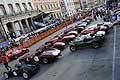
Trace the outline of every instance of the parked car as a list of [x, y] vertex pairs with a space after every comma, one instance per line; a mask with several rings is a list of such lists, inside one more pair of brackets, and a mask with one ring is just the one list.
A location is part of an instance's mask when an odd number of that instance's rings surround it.
[[28, 63], [32, 63], [39, 62], [39, 58], [34, 56], [36, 55], [34, 53], [32, 54], [27, 54], [23, 56], [23, 57], [19, 59], [19, 61], [21, 64]]
[[83, 35], [79, 37], [78, 37], [73, 41], [69, 44], [70, 50], [71, 52], [72, 50], [72, 52], [77, 50], [79, 48], [86, 47], [90, 46], [88, 47], [92, 47], [96, 49], [97, 48], [99, 48], [102, 41], [100, 37], [98, 36], [93, 36], [89, 34], [85, 35]]
[[52, 41], [57, 42], [65, 42], [63, 43], [67, 44], [71, 41], [77, 36], [73, 35], [69, 35], [63, 34], [65, 35], [56, 36], [56, 37], [52, 39]]
[[42, 63], [47, 64], [54, 61], [57, 57], [61, 55], [61, 51], [55, 48], [48, 48], [44, 49], [38, 48], [40, 49], [37, 49], [34, 55], [32, 54], [28, 54], [21, 58], [21, 59], [18, 61], [22, 63], [27, 62], [32, 60], [33, 61]]
[[59, 42], [49, 41], [47, 42], [42, 46], [46, 47], [50, 47], [55, 48], [61, 50], [63, 50], [64, 49], [66, 44], [63, 42]]
[[95, 34], [99, 31], [105, 31], [107, 33], [109, 29], [108, 25], [105, 24], [105, 25], [102, 23], [97, 24], [93, 25], [89, 28], [87, 28], [80, 33], [83, 35], [85, 35], [90, 33], [91, 34]]
[[6, 79], [8, 79], [14, 76], [17, 77], [18, 76], [22, 76], [23, 78], [28, 80], [28, 79], [36, 73], [37, 73], [40, 68], [40, 65], [36, 63], [32, 64], [17, 64], [15, 65], [15, 69], [11, 70], [7, 72], [3, 72], [5, 73], [3, 74]]
[[16, 59], [20, 56], [30, 51], [29, 50], [28, 48], [12, 48], [14, 49], [9, 49], [5, 54], [7, 55], [10, 60]]

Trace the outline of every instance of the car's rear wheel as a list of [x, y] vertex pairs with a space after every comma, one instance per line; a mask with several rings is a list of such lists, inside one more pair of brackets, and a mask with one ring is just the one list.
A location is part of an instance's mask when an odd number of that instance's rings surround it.
[[75, 50], [76, 52], [76, 48], [72, 46], [70, 46], [70, 51], [74, 52]]
[[33, 58], [35, 62], [39, 62], [39, 58], [36, 56]]
[[48, 58], [43, 58], [42, 61], [44, 64], [48, 64], [49, 62]]
[[4, 72], [4, 74], [3, 74], [6, 79], [9, 79], [10, 77], [9, 73], [8, 72]]
[[25, 50], [25, 53], [28, 53], [29, 51], [29, 49]]
[[25, 71], [25, 73], [24, 71], [22, 75], [24, 79], [29, 79], [30, 78], [30, 74], [29, 73]]
[[99, 48], [100, 44], [99, 46], [99, 43], [96, 42], [92, 44], [92, 47], [95, 49]]

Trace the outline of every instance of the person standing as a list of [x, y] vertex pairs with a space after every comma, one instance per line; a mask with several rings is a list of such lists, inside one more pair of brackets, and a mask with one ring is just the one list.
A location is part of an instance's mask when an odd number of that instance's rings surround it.
[[5, 53], [4, 54], [0, 54], [1, 55], [1, 59], [2, 63], [8, 71], [12, 69], [11, 68], [8, 64], [9, 60]]

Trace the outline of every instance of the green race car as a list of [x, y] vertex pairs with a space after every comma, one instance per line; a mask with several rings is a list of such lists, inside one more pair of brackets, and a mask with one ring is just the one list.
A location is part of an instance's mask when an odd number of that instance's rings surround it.
[[77, 37], [73, 42], [72, 40], [70, 44], [69, 45], [70, 51], [74, 52], [75, 51], [79, 48], [86, 47], [91, 47], [97, 49], [95, 48], [99, 48], [102, 41], [100, 36], [92, 36], [88, 34], [89, 35], [83, 35], [79, 37]]

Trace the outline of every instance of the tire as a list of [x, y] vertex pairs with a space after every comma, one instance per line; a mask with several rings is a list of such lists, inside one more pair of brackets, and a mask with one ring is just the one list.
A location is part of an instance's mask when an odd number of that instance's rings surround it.
[[28, 49], [24, 52], [27, 53], [29, 52], [29, 49]]
[[96, 49], [100, 47], [99, 43], [96, 42], [92, 44], [92, 46], [95, 50]]
[[26, 71], [23, 71], [22, 75], [24, 79], [29, 79], [30, 78], [30, 74]]
[[49, 62], [48, 58], [43, 58], [42, 61], [42, 63], [46, 64], [50, 63]]
[[4, 72], [3, 75], [6, 79], [9, 79], [10, 78], [10, 74], [8, 72]]
[[18, 75], [17, 71], [13, 70], [13, 72], [12, 70], [13, 76], [17, 77]]
[[72, 46], [70, 46], [70, 51], [74, 52], [75, 50], [76, 52], [76, 48]]

